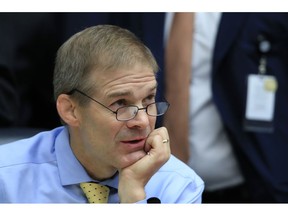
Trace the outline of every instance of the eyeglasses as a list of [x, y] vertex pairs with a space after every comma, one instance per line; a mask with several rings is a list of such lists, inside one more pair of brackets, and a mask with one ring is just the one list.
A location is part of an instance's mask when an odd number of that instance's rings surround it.
[[66, 94], [71, 95], [75, 92], [77, 92], [90, 99], [107, 109], [113, 113], [116, 114], [116, 119], [119, 121], [127, 121], [132, 119], [135, 118], [139, 110], [145, 110], [148, 115], [151, 116], [155, 117], [164, 115], [168, 109], [170, 105], [168, 102], [155, 102], [148, 105], [146, 107], [140, 108], [139, 107], [134, 105], [124, 106], [119, 108], [115, 111], [112, 110], [103, 104], [89, 96], [83, 92], [77, 89], [74, 89]]

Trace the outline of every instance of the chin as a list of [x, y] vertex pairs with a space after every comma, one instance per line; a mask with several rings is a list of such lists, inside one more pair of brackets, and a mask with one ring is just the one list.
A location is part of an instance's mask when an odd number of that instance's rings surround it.
[[142, 151], [144, 150], [139, 150], [139, 151], [131, 153], [126, 154], [126, 155], [121, 158], [121, 164], [122, 164], [121, 168], [124, 168], [132, 165], [142, 158], [146, 155], [146, 152]]

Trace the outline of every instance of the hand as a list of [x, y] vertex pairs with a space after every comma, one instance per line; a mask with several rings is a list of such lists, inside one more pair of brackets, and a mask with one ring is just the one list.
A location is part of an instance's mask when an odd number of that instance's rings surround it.
[[[169, 137], [166, 127], [161, 127], [151, 132], [146, 141], [144, 149], [147, 154], [142, 158], [135, 163], [119, 171], [119, 183], [118, 192], [121, 203], [133, 203], [142, 200], [146, 198], [146, 194], [144, 188], [147, 183], [150, 179], [159, 169], [163, 164], [167, 162], [170, 156], [170, 152]], [[163, 142], [163, 140], [168, 140], [168, 142]]]

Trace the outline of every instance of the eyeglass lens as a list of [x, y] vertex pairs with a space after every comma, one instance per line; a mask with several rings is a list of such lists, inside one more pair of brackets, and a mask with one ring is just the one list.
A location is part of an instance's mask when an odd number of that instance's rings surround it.
[[[126, 106], [128, 107], [123, 107], [118, 109], [117, 112], [117, 119], [120, 120], [128, 120], [134, 118], [138, 112], [139, 108], [136, 106]], [[148, 115], [153, 116], [158, 116], [162, 115], [166, 112], [168, 108], [168, 104], [165, 102], [159, 102], [148, 105], [146, 108], [145, 108]], [[140, 110], [143, 109], [142, 107]]]

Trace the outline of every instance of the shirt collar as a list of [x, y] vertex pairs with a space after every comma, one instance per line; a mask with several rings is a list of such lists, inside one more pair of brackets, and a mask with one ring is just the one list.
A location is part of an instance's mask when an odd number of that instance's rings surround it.
[[[77, 159], [72, 150], [70, 146], [69, 140], [69, 136], [68, 127], [67, 129], [66, 125], [57, 137], [55, 141], [55, 147], [56, 157], [58, 162], [58, 166], [60, 178], [60, 180], [63, 186], [69, 185], [78, 184], [82, 182], [91, 182], [89, 181], [97, 182], [88, 175], [84, 168]], [[118, 173], [111, 178], [99, 183], [118, 189]]]

